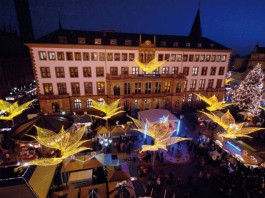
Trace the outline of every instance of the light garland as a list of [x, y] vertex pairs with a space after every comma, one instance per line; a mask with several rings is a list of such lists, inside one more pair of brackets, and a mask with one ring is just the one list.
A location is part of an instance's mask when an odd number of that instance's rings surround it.
[[[146, 151], [157, 151], [158, 149], [162, 149], [167, 151], [167, 146], [180, 142], [180, 141], [191, 140], [191, 138], [173, 137], [172, 136], [175, 131], [171, 129], [169, 124], [168, 117], [167, 115], [167, 117], [163, 119], [163, 122], [153, 123], [155, 124], [150, 123], [146, 118], [146, 123], [141, 122], [141, 121], [129, 116], [132, 119], [135, 124], [137, 128], [135, 130], [139, 131], [141, 133], [146, 134], [154, 139], [154, 145], [142, 145], [142, 149], [141, 152]], [[146, 129], [144, 128], [145, 124], [147, 125]]]
[[147, 74], [152, 74], [153, 71], [164, 64], [167, 60], [162, 61], [158, 61], [157, 58], [154, 58], [154, 59], [149, 62], [150, 63], [145, 64], [140, 62], [141, 61], [135, 60], [135, 63]]
[[0, 120], [13, 120], [13, 118], [21, 114], [24, 110], [28, 109], [31, 104], [37, 100], [35, 99], [32, 100], [21, 105], [19, 107], [18, 102], [18, 101], [12, 104], [12, 103], [7, 102], [3, 100], [0, 100], [0, 109], [1, 111]]
[[202, 95], [194, 93], [197, 96], [202, 100], [210, 106], [205, 108], [210, 111], [214, 111], [223, 109], [228, 106], [231, 105], [230, 103], [226, 104], [223, 103], [223, 101], [218, 101], [217, 97], [214, 94], [212, 97], [208, 98]]
[[212, 119], [213, 122], [215, 122], [223, 128], [226, 132], [227, 133], [221, 133], [220, 135], [224, 137], [234, 139], [238, 137], [246, 137], [250, 138], [252, 137], [246, 134], [249, 134], [265, 128], [251, 127], [243, 128], [244, 123], [242, 123], [236, 124], [235, 121], [234, 117], [231, 114], [229, 110], [226, 113], [219, 118], [218, 116], [213, 113], [208, 113], [200, 111], [202, 113], [211, 119]]
[[255, 116], [259, 116], [259, 115], [261, 111], [260, 106], [260, 102], [262, 98], [262, 88], [264, 76], [264, 74], [261, 68], [261, 64], [257, 64], [257, 66], [247, 74], [246, 78], [242, 81], [240, 85], [237, 89], [232, 91], [232, 102], [236, 105], [242, 110], [245, 109]]
[[115, 101], [109, 105], [106, 102], [100, 103], [94, 100], [92, 100], [92, 106], [93, 108], [102, 112], [105, 113], [105, 116], [101, 117], [96, 115], [92, 115], [90, 116], [94, 116], [94, 117], [102, 119], [107, 120], [112, 117], [120, 113], [125, 112], [120, 110], [124, 106], [118, 107], [120, 99], [119, 99]]
[[35, 126], [37, 130], [37, 136], [35, 136], [27, 135], [33, 138], [39, 143], [44, 146], [55, 149], [59, 151], [57, 156], [52, 158], [41, 158], [30, 161], [23, 165], [22, 166], [36, 165], [43, 166], [55, 165], [60, 163], [65, 159], [74, 155], [75, 154], [85, 150], [91, 149], [83, 146], [81, 145], [90, 140], [81, 140], [83, 136], [85, 128], [85, 126], [81, 127], [80, 129], [74, 130], [66, 131], [62, 128], [59, 133], [56, 133], [50, 130], [42, 128]]

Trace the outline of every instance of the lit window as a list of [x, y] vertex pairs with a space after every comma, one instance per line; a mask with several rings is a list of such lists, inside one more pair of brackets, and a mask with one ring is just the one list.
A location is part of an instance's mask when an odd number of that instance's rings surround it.
[[141, 83], [140, 82], [136, 82], [135, 85], [135, 94], [141, 94]]
[[55, 60], [56, 59], [55, 52], [53, 50], [52, 52], [48, 52], [49, 56], [49, 60]]
[[42, 60], [47, 60], [47, 56], [45, 51], [40, 51], [39, 54], [39, 59]]
[[187, 62], [188, 60], [188, 55], [184, 54], [186, 55], [183, 55], [183, 62]]
[[171, 54], [170, 61], [172, 61], [172, 62], [176, 61], [176, 54]]
[[82, 103], [80, 99], [75, 99], [74, 101], [74, 105], [75, 109], [81, 109], [82, 107]]
[[53, 90], [52, 83], [43, 83], [44, 95], [53, 95]]
[[200, 79], [199, 84], [199, 89], [204, 89], [205, 87], [205, 81], [207, 80], [203, 79]]
[[217, 55], [211, 55], [211, 62], [215, 62], [216, 56]]
[[206, 56], [205, 60], [206, 58], [206, 62], [209, 62], [210, 60], [210, 55], [206, 55]]
[[226, 57], [226, 55], [222, 55], [221, 60], [223, 62], [227, 61], [226, 60], [227, 55]]
[[162, 70], [162, 74], [169, 74], [169, 67], [163, 67]]
[[100, 95], [104, 95], [105, 93], [105, 83], [103, 82], [97, 82], [97, 94]]
[[181, 62], [182, 60], [182, 56], [183, 55], [179, 54], [177, 56], [177, 62]]
[[166, 81], [165, 84], [165, 91], [166, 93], [170, 93], [170, 82]]
[[199, 67], [193, 67], [192, 70], [192, 74], [193, 76], [197, 76], [198, 74]]
[[172, 67], [172, 74], [178, 74], [178, 67]]
[[146, 85], [145, 88], [145, 94], [151, 94], [151, 82], [146, 82], [145, 85]]
[[128, 76], [129, 72], [129, 67], [122, 67], [121, 70], [121, 74], [127, 74]]
[[135, 57], [135, 54], [134, 53], [130, 53], [129, 56], [129, 61], [134, 61]]
[[192, 79], [190, 83], [190, 90], [195, 90], [196, 89], [196, 85], [197, 81], [196, 79]]
[[92, 52], [91, 55], [91, 60], [93, 61], [97, 61], [98, 60], [98, 56], [97, 52]]
[[132, 67], [132, 74], [134, 75], [138, 75], [139, 73], [139, 67]]
[[195, 62], [199, 62], [200, 60], [200, 55], [195, 55]]
[[94, 44], [98, 45], [102, 44], [101, 39], [102, 38], [95, 38], [94, 43]]
[[90, 97], [87, 101], [87, 108], [89, 108], [93, 106], [92, 98], [91, 100]]
[[204, 62], [205, 60], [205, 55], [201, 55], [200, 58], [200, 62]]

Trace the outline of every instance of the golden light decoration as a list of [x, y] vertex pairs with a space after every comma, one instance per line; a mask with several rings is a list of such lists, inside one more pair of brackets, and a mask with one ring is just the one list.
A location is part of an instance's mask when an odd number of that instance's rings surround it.
[[0, 100], [0, 110], [4, 112], [5, 113], [4, 115], [0, 115], [0, 120], [12, 120], [13, 122], [14, 117], [15, 117], [21, 114], [24, 110], [28, 109], [31, 104], [37, 100], [35, 99], [32, 100], [27, 102], [19, 106], [18, 103], [18, 101], [12, 104], [12, 103], [7, 102], [3, 100]]
[[72, 130], [66, 131], [62, 128], [59, 133], [56, 133], [50, 130], [42, 128], [35, 126], [37, 130], [37, 136], [35, 136], [27, 135], [33, 138], [40, 144], [49, 148], [52, 148], [57, 150], [59, 155], [53, 158], [41, 158], [33, 160], [28, 162], [27, 165], [33, 165], [46, 166], [58, 164], [62, 162], [65, 159], [75, 154], [85, 150], [92, 149], [81, 145], [90, 140], [81, 140], [83, 136], [85, 130], [85, 126], [82, 127], [76, 130]]
[[120, 113], [125, 112], [120, 110], [120, 109], [124, 107], [122, 106], [118, 107], [120, 99], [119, 99], [115, 101], [109, 105], [104, 101], [103, 103], [100, 103], [94, 100], [92, 100], [92, 106], [93, 108], [105, 113], [105, 116], [101, 117], [101, 116], [92, 115], [90, 116], [94, 116], [94, 117], [102, 119], [107, 120], [112, 117]]
[[134, 130], [136, 130], [153, 138], [154, 140], [154, 145], [142, 145], [142, 149], [141, 152], [146, 151], [157, 151], [158, 149], [162, 149], [167, 151], [167, 146], [180, 142], [180, 141], [191, 140], [191, 138], [173, 137], [172, 136], [175, 131], [170, 128], [170, 125], [168, 119], [168, 115], [166, 118], [163, 122], [158, 122], [153, 124], [151, 123], [146, 119], [146, 123], [140, 121], [132, 117], [128, 116], [132, 119], [135, 124], [137, 128]]
[[234, 79], [230, 77], [231, 78], [226, 79], [225, 82], [226, 85], [230, 83], [230, 82], [234, 80]]
[[228, 103], [226, 104], [221, 101], [218, 101], [217, 97], [214, 94], [212, 97], [208, 98], [202, 95], [194, 93], [197, 96], [202, 100], [210, 106], [205, 108], [210, 111], [214, 111], [223, 109], [228, 106], [232, 104], [230, 103]]
[[262, 107], [260, 106], [261, 109], [265, 111], [265, 107]]
[[231, 114], [229, 110], [226, 113], [219, 118], [218, 116], [213, 113], [208, 113], [200, 111], [202, 113], [211, 119], [212, 119], [212, 121], [217, 123], [220, 126], [227, 132], [219, 134], [223, 137], [227, 138], [234, 139], [238, 137], [244, 137], [253, 138], [250, 136], [246, 134], [249, 134], [265, 128], [251, 127], [247, 127], [243, 128], [244, 123], [242, 123], [236, 124], [235, 121], [234, 117]]
[[167, 60], [162, 61], [158, 61], [157, 58], [154, 58], [154, 59], [149, 62], [150, 63], [145, 64], [140, 62], [141, 61], [135, 60], [135, 63], [145, 72], [147, 73], [145, 74], [150, 74], [156, 69], [164, 64]]

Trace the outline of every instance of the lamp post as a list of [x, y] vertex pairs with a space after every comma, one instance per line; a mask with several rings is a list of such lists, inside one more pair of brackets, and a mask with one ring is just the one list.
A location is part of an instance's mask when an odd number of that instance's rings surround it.
[[109, 145], [111, 145], [112, 141], [112, 139], [110, 138], [111, 137], [105, 134], [102, 135], [98, 138], [100, 139], [99, 142], [102, 146], [102, 149], [105, 154], [106, 152], [106, 150]]

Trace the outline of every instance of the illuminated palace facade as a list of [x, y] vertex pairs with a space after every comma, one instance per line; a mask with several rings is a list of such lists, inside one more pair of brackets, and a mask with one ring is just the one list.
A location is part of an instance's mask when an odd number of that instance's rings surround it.
[[[232, 51], [223, 45], [201, 36], [200, 24], [198, 11], [189, 36], [158, 35], [127, 33], [122, 33], [111, 31], [88, 31], [66, 30], [60, 28], [56, 31], [41, 38], [35, 42], [27, 44], [30, 51], [37, 88], [41, 111], [45, 113], [50, 113], [66, 111], [67, 113], [74, 112], [90, 112], [91, 108], [91, 100], [105, 101], [109, 104], [120, 98], [120, 105], [129, 111], [157, 108], [165, 108], [176, 112], [185, 108], [198, 107], [203, 104], [193, 93], [199, 93], [209, 96], [216, 95], [219, 100], [223, 100], [225, 93], [224, 87], [227, 69]], [[154, 70], [152, 74], [147, 74], [138, 67], [134, 60], [138, 60], [143, 63], [147, 63], [155, 58], [159, 61], [168, 60], [162, 66]]]

